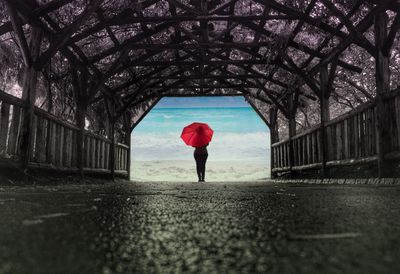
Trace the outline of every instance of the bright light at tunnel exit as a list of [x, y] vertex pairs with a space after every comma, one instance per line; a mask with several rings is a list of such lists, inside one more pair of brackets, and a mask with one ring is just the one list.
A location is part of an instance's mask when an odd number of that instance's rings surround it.
[[197, 177], [193, 155], [193, 148], [185, 145], [180, 137], [183, 127], [194, 122], [203, 122], [209, 124], [214, 131], [214, 136], [208, 147], [208, 158], [206, 166], [206, 181], [247, 181], [264, 179], [270, 177], [270, 136], [268, 127], [260, 117], [243, 97], [191, 97], [187, 98], [167, 97], [163, 98], [144, 118], [135, 128], [132, 133], [131, 179], [139, 181], [197, 181]]

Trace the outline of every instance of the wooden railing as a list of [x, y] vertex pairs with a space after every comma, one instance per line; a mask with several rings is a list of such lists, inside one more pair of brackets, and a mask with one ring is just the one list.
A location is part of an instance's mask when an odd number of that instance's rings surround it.
[[[375, 102], [371, 102], [361, 106], [346, 114], [338, 117], [326, 123], [326, 153], [325, 151], [327, 165], [335, 165], [356, 163], [376, 160], [377, 150], [376, 151], [377, 144], [375, 123], [376, 119], [375, 113], [376, 109]], [[293, 170], [300, 169], [314, 168], [321, 165], [321, 127], [317, 125], [292, 137], [293, 143]], [[385, 155], [395, 155], [400, 149], [400, 92], [396, 91], [385, 97], [384, 102], [387, 120], [384, 126], [387, 134]], [[285, 171], [290, 169], [289, 148], [289, 140], [287, 139], [273, 144], [272, 145], [273, 160], [272, 167], [273, 172]]]
[[[35, 108], [33, 131], [33, 142], [29, 166], [37, 168], [45, 168], [75, 170], [77, 169], [77, 139], [79, 128], [72, 124], [64, 121], [38, 108]], [[8, 160], [17, 162], [20, 157], [20, 147], [19, 143], [21, 138], [22, 122], [25, 109], [25, 101], [0, 91], [0, 160]], [[111, 141], [105, 137], [93, 133], [89, 131], [85, 130], [83, 166], [86, 172], [109, 172], [109, 153]], [[128, 164], [129, 146], [118, 143], [115, 146], [115, 169], [117, 173], [127, 174], [129, 168]]]

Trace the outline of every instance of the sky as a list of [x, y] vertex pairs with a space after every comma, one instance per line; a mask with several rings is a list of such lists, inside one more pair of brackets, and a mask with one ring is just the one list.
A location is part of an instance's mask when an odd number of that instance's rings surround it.
[[207, 96], [209, 97], [203, 96], [205, 97], [165, 97], [157, 104], [156, 108], [194, 108], [199, 107], [203, 108], [224, 107], [251, 107], [245, 100], [243, 96]]

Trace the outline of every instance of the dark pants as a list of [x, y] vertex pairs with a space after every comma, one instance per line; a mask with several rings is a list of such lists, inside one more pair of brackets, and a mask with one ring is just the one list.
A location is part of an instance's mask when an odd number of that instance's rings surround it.
[[196, 165], [197, 173], [199, 180], [200, 181], [204, 181], [205, 177], [205, 167], [208, 155], [209, 154], [194, 154], [194, 157], [196, 161]]

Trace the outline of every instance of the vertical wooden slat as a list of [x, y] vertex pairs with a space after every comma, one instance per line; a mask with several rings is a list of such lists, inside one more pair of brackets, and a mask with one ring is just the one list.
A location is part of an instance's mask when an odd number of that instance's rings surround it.
[[353, 117], [354, 123], [354, 133], [353, 131], [354, 137], [353, 135], [354, 141], [354, 156], [355, 158], [359, 158], [360, 157], [359, 152], [359, 140], [360, 142], [359, 135], [359, 122], [358, 115], [354, 115]]
[[84, 157], [84, 166], [85, 168], [89, 168], [90, 166], [90, 145], [91, 139], [89, 135], [87, 134], [85, 134], [84, 140], [84, 148], [83, 150], [85, 154]]
[[46, 158], [46, 121], [42, 117], [38, 116], [37, 123], [36, 137], [35, 154], [35, 161], [39, 162], [40, 163], [45, 162]]
[[318, 163], [319, 161], [318, 156], [319, 152], [318, 147], [318, 131], [314, 131], [312, 135], [313, 141], [313, 163]]
[[65, 140], [64, 146], [64, 150], [63, 165], [66, 167], [71, 167], [72, 165], [72, 151], [73, 153], [72, 144], [72, 130], [70, 129], [65, 128], [64, 131], [64, 137], [65, 135], [64, 142]]
[[397, 141], [396, 139], [398, 146], [399, 150], [400, 148], [400, 96], [396, 96], [395, 99], [395, 111], [396, 109], [395, 118], [396, 122], [397, 136]]
[[50, 120], [48, 120], [48, 133], [47, 138], [46, 155], [47, 161], [50, 165], [51, 164], [55, 165], [55, 156], [56, 136], [56, 126], [54, 122]]
[[21, 108], [14, 105], [12, 109], [11, 126], [10, 124], [9, 135], [8, 140], [7, 151], [9, 155], [17, 155], [18, 139], [20, 129], [21, 119]]
[[93, 168], [98, 168], [98, 164], [99, 152], [98, 147], [99, 139], [97, 138], [94, 139], [93, 149], [94, 153], [93, 154]]
[[72, 130], [71, 135], [71, 141], [72, 139], [71, 146], [71, 167], [77, 167], [77, 136], [77, 132], [76, 130]]
[[9, 126], [9, 125], [10, 105], [4, 102], [3, 101], [1, 107], [1, 111], [0, 138], [0, 155], [5, 154], [6, 154], [7, 145], [7, 141]]
[[59, 124], [57, 124], [56, 127], [56, 140], [57, 144], [56, 151], [56, 162], [57, 166], [62, 166], [63, 162], [63, 156], [64, 138], [64, 128]]
[[308, 136], [307, 139], [308, 137], [309, 150], [309, 154], [308, 156], [309, 160], [308, 160], [310, 165], [311, 164], [313, 163], [313, 153], [314, 155], [313, 148], [312, 137], [312, 133], [311, 133], [306, 135]]
[[35, 158], [35, 154], [37, 139], [37, 123], [38, 117], [35, 115], [34, 114], [32, 121], [32, 123], [30, 131], [30, 138], [32, 139], [28, 147], [30, 149], [29, 156], [29, 161], [31, 162], [35, 161], [34, 156]]
[[95, 139], [91, 136], [89, 137], [88, 135], [88, 153], [89, 151], [88, 158], [88, 166], [89, 168], [93, 168], [93, 159], [94, 157], [93, 158], [94, 152], [93, 147], [94, 147], [93, 145], [95, 141]]

